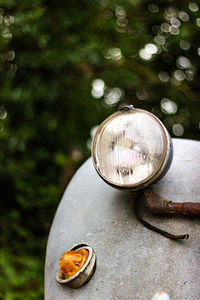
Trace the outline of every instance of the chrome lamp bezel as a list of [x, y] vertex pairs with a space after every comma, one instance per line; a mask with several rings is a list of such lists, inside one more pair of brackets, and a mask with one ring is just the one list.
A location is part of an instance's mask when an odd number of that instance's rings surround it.
[[[154, 183], [159, 180], [165, 175], [169, 168], [171, 164], [173, 156], [173, 146], [171, 138], [167, 130], [161, 121], [153, 114], [145, 110], [139, 109], [132, 106], [126, 105], [118, 111], [110, 116], [101, 123], [97, 130], [93, 139], [92, 146], [91, 150], [93, 163], [96, 170], [100, 177], [107, 183], [113, 187], [124, 190], [129, 190], [136, 191], [144, 188]], [[146, 178], [136, 184], [127, 184], [129, 185], [121, 184], [117, 184], [113, 182], [104, 176], [100, 171], [97, 166], [97, 159], [95, 151], [97, 144], [98, 137], [102, 129], [110, 121], [118, 116], [120, 116], [125, 113], [135, 113], [138, 112], [146, 114], [150, 117], [157, 123], [161, 130], [163, 141], [163, 151], [161, 161], [159, 165], [152, 174], [151, 174]]]

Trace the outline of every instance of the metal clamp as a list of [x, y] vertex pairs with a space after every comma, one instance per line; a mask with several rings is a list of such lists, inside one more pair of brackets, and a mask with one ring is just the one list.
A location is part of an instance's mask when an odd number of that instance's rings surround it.
[[134, 109], [133, 105], [129, 105], [125, 104], [127, 105], [121, 105], [119, 109], [120, 111], [125, 110], [130, 110]]

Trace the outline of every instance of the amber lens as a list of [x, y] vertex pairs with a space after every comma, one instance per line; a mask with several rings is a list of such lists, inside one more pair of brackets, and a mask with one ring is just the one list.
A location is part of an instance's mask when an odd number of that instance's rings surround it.
[[66, 279], [71, 277], [77, 273], [83, 266], [87, 260], [89, 255], [89, 254], [88, 250], [84, 249], [80, 249], [80, 250], [69, 251], [62, 254], [62, 255], [60, 258], [59, 263], [61, 271], [64, 273]]
[[144, 181], [149, 179], [159, 168], [163, 162], [164, 149], [163, 130], [158, 120], [152, 115], [145, 112], [145, 111], [132, 109], [133, 110], [114, 114], [102, 123], [98, 129], [94, 138], [93, 145], [93, 158], [96, 169], [103, 178], [110, 183], [119, 186], [131, 186], [139, 184]]

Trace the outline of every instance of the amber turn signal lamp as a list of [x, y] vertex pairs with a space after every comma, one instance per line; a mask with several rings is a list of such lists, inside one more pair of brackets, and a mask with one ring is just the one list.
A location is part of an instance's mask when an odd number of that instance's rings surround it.
[[59, 268], [56, 273], [56, 279], [59, 283], [68, 285], [72, 288], [78, 288], [87, 283], [91, 278], [94, 273], [96, 265], [96, 255], [92, 247], [87, 244], [78, 244], [68, 251], [62, 254], [59, 260]]
[[87, 260], [89, 255], [89, 251], [85, 249], [81, 249], [79, 250], [69, 251], [62, 254], [59, 261], [60, 268], [64, 275], [65, 279], [67, 279], [75, 275], [84, 265]]

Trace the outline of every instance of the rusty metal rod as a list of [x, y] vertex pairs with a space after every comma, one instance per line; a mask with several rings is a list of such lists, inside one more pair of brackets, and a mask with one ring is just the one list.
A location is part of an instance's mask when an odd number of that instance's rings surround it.
[[181, 240], [188, 239], [189, 237], [189, 235], [187, 234], [178, 235], [172, 234], [161, 229], [149, 223], [143, 219], [139, 213], [138, 207], [139, 205], [139, 200], [142, 194], [140, 193], [138, 197], [136, 198], [135, 203], [135, 214], [138, 220], [139, 221], [147, 228], [160, 234], [170, 239], [175, 240]]
[[165, 199], [162, 197], [150, 187], [143, 189], [146, 200], [148, 208], [154, 213], [159, 214], [178, 214], [192, 216], [200, 216], [200, 203], [186, 202], [182, 203], [170, 201]]

